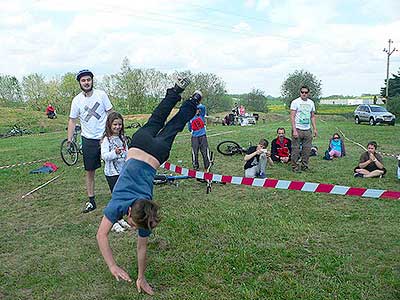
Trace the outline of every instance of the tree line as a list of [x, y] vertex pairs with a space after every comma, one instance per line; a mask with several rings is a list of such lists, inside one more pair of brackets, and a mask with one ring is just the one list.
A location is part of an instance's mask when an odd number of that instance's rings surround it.
[[[119, 72], [109, 75], [105, 75], [101, 80], [94, 76], [94, 86], [104, 90], [110, 98], [116, 110], [124, 114], [131, 114], [150, 113], [163, 97], [167, 88], [171, 86], [176, 73], [169, 74], [153, 69], [134, 68], [130, 63], [128, 58], [124, 58], [121, 65]], [[48, 104], [55, 106], [59, 114], [68, 114], [72, 100], [81, 90], [75, 78], [75, 73], [69, 72], [64, 75], [47, 80], [43, 75], [35, 73], [24, 76], [21, 82], [14, 76], [0, 74], [0, 106], [22, 106], [38, 111], [44, 111]], [[247, 111], [268, 112], [268, 100], [272, 97], [266, 97], [263, 90], [253, 88], [249, 93], [241, 94], [236, 98], [227, 94], [225, 82], [215, 74], [209, 73], [194, 73], [190, 71], [183, 71], [179, 75], [190, 76], [192, 83], [182, 96], [186, 100], [197, 88], [203, 92], [203, 102], [206, 106], [209, 113], [230, 111], [234, 103], [238, 102], [246, 107]], [[315, 75], [303, 70], [297, 70], [287, 76], [281, 86], [281, 100], [286, 104], [286, 108], [290, 108], [290, 102], [299, 96], [299, 90], [302, 85], [310, 86], [311, 98], [318, 104], [321, 94], [321, 82]]]

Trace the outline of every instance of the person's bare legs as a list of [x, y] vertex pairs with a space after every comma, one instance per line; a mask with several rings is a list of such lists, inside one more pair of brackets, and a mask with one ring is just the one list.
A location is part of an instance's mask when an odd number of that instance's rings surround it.
[[370, 174], [366, 174], [365, 173], [364, 178], [366, 178], [378, 177], [384, 174], [384, 171], [382, 170], [375, 170], [371, 172], [368, 173]]
[[91, 171], [86, 171], [86, 185], [87, 193], [88, 197], [90, 197], [94, 196], [95, 180], [95, 170], [89, 170]]

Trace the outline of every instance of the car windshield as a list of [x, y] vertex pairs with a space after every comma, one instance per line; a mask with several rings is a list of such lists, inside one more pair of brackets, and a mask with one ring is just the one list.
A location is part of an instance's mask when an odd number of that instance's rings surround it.
[[387, 111], [384, 107], [376, 106], [371, 106], [371, 111], [374, 112], [387, 112]]

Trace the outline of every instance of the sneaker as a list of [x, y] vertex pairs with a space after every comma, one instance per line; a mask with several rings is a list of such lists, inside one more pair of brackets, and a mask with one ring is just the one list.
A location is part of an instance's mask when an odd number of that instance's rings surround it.
[[175, 79], [175, 83], [174, 90], [179, 94], [181, 94], [190, 83], [190, 79], [189, 78], [178, 75], [177, 75]]
[[120, 220], [117, 220], [119, 221], [115, 224], [117, 224], [117, 223], [125, 229], [128, 229], [132, 227], [123, 219]]
[[260, 172], [258, 176], [257, 177], [257, 178], [264, 179], [266, 178], [266, 176], [264, 172]]
[[354, 173], [354, 177], [357, 178], [362, 178], [365, 176], [362, 174], [358, 173]]
[[126, 230], [118, 223], [120, 222], [116, 222], [112, 227], [112, 229], [111, 230], [118, 233], [124, 232]]
[[96, 207], [95, 203], [88, 202], [84, 205], [86, 205], [85, 209], [81, 212], [84, 213], [88, 213], [96, 209]]
[[301, 170], [304, 171], [309, 171], [309, 170], [308, 166], [301, 166]]

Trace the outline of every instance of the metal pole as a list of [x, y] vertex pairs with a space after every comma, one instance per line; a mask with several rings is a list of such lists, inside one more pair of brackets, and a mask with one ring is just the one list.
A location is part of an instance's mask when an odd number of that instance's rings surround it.
[[393, 42], [390, 38], [388, 41], [388, 49], [384, 48], [384, 50], [383, 51], [387, 53], [387, 64], [386, 89], [385, 95], [386, 99], [386, 101], [388, 100], [389, 82], [389, 70], [390, 58], [391, 54], [395, 51], [399, 51], [395, 48], [394, 47], [392, 51], [391, 49], [391, 45]]

